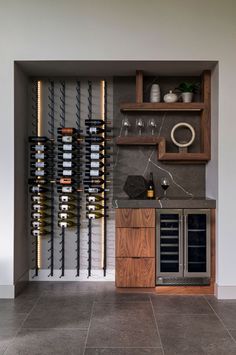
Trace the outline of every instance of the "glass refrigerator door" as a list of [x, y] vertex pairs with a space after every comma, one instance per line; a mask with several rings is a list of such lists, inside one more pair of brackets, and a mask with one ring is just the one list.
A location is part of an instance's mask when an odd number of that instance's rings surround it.
[[182, 237], [183, 233], [182, 228], [182, 214], [181, 210], [159, 210], [157, 213], [157, 278], [160, 276], [183, 276], [182, 244]]
[[184, 237], [185, 241], [185, 261], [184, 276], [198, 277], [201, 276], [210, 276], [210, 211], [206, 210], [184, 210], [185, 226], [185, 233]]

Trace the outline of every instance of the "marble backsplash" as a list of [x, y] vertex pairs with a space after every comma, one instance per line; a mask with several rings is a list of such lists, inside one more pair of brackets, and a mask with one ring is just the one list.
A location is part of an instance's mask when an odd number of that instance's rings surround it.
[[[161, 162], [157, 160], [157, 148], [153, 146], [114, 146], [114, 171], [113, 190], [114, 198], [128, 197], [123, 189], [126, 179], [128, 175], [141, 175], [148, 179], [150, 172], [153, 172], [156, 191], [156, 196], [162, 196], [163, 192], [160, 183], [161, 178], [167, 176], [170, 182], [170, 186], [167, 192], [168, 196], [173, 197], [205, 197], [205, 164], [169, 164]], [[127, 117], [131, 123], [132, 126], [129, 132], [130, 135], [138, 135], [135, 125], [136, 117], [142, 117], [147, 124], [149, 118], [154, 117], [157, 123], [155, 135], [165, 137], [167, 142], [167, 151], [176, 152], [178, 151], [171, 141], [170, 134], [172, 127], [179, 122], [187, 122], [194, 126], [196, 133], [196, 140], [188, 151], [195, 152], [200, 151], [200, 115], [196, 112], [153, 112], [145, 113], [141, 112], [135, 113], [121, 113], [118, 105], [122, 102], [135, 102], [135, 78], [127, 77], [115, 77], [113, 83], [113, 108], [114, 106], [113, 118], [114, 136], [117, 137], [124, 134], [122, 127], [122, 119]], [[168, 84], [171, 90], [176, 85], [176, 81]], [[146, 128], [143, 134], [150, 134]], [[166, 86], [165, 91], [168, 91]]]

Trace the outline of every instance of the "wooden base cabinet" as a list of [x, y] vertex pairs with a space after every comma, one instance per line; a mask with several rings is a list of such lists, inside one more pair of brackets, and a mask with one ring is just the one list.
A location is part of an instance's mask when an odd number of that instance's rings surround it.
[[116, 287], [155, 287], [155, 209], [117, 209], [116, 212]]

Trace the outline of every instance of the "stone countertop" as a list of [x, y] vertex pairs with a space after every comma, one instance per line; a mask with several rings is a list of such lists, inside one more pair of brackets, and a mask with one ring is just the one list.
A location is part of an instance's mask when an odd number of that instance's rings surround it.
[[185, 208], [194, 209], [212, 209], [216, 208], [216, 200], [209, 198], [202, 198], [204, 197], [196, 198], [185, 198], [178, 197], [174, 198], [163, 199], [149, 200], [144, 200], [146, 199], [141, 200], [125, 198], [117, 199], [113, 199], [113, 208], [142, 208], [173, 209], [181, 209]]

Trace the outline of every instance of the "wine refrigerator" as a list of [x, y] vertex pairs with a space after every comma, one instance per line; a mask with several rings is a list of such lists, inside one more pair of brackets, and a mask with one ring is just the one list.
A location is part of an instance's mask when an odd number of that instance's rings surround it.
[[156, 274], [156, 285], [210, 285], [210, 210], [179, 209], [169, 210], [157, 210], [157, 241], [156, 245], [157, 251]]

